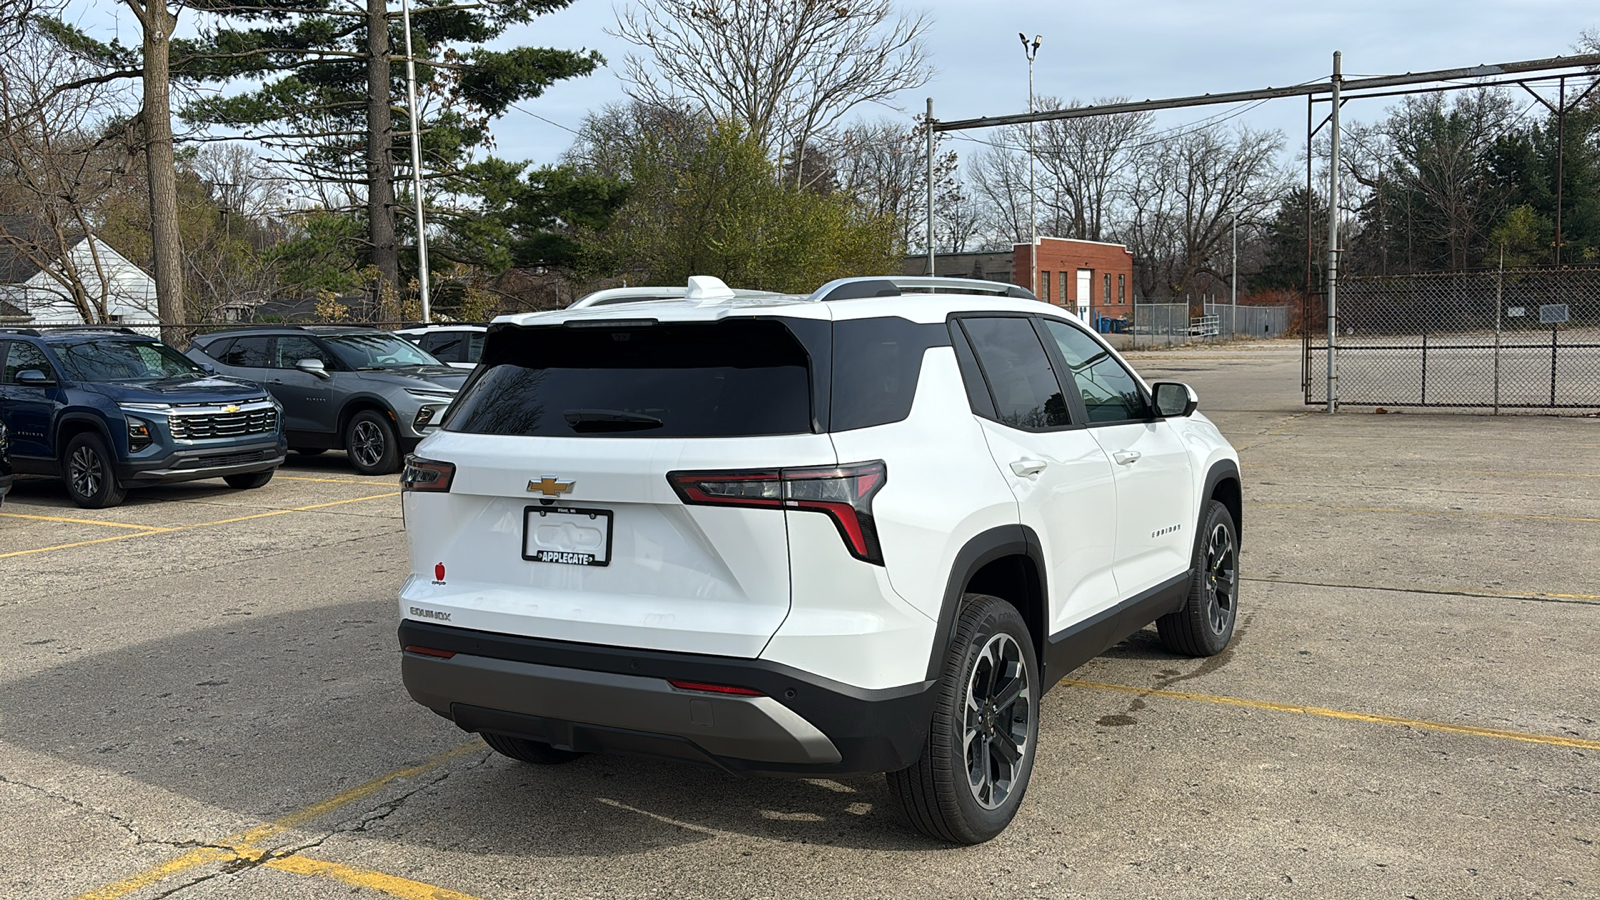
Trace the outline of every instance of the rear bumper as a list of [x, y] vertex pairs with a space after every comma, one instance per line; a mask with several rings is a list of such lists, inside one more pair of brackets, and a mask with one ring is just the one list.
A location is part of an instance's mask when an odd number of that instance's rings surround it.
[[287, 451], [287, 441], [281, 437], [235, 445], [180, 450], [158, 459], [119, 463], [116, 476], [122, 484], [130, 486], [150, 485], [268, 471], [283, 465]]
[[[859, 690], [764, 661], [597, 646], [508, 636], [405, 620], [400, 627], [400, 644], [453, 652], [449, 659], [403, 651], [402, 678], [413, 699], [468, 731], [508, 734], [579, 751], [626, 753], [690, 761], [735, 771], [834, 772], [895, 771], [916, 761], [926, 736], [934, 698], [932, 682], [881, 690]], [[678, 690], [667, 679], [751, 688], [763, 694], [758, 697]]]

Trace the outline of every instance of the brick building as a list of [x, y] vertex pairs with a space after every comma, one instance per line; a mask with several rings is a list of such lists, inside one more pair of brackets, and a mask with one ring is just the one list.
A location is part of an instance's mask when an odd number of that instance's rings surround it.
[[[1088, 322], [1102, 315], [1114, 318], [1129, 314], [1131, 310], [1133, 271], [1131, 251], [1119, 244], [1045, 237], [1039, 239], [1037, 268], [1038, 282], [1033, 291], [1041, 300], [1076, 311]], [[1013, 250], [1012, 283], [1027, 286], [1032, 262], [1030, 244], [1017, 244]]]
[[[1066, 307], [1092, 322], [1096, 316], [1118, 317], [1131, 314], [1133, 284], [1132, 255], [1124, 245], [1048, 237], [1040, 237], [1038, 254], [1038, 282], [1032, 289], [1041, 300]], [[936, 256], [935, 272], [938, 276], [972, 278], [1007, 282], [1027, 287], [1031, 268], [1030, 244], [1017, 244], [1012, 251], [945, 254]], [[907, 256], [903, 272], [907, 275], [927, 275], [927, 256]]]

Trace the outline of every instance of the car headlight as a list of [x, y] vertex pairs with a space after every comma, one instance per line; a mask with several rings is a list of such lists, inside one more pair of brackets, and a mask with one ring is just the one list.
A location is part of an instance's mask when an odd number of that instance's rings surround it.
[[130, 452], [139, 452], [150, 446], [153, 441], [152, 429], [150, 423], [142, 419], [129, 416], [127, 422]]
[[125, 412], [166, 413], [171, 411], [173, 405], [166, 403], [136, 402], [118, 402], [117, 407]]
[[434, 390], [406, 388], [406, 393], [412, 396], [431, 401], [448, 403], [455, 398], [455, 392], [443, 390]]

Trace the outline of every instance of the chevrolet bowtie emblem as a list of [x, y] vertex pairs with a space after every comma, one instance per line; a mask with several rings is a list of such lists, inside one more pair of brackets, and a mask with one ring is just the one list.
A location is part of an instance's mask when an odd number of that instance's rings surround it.
[[569, 481], [563, 482], [551, 476], [544, 476], [539, 480], [529, 480], [526, 491], [533, 493], [542, 493], [548, 496], [556, 497], [573, 489], [575, 482]]
[[239, 411], [240, 407], [236, 405], [229, 405], [223, 407], [223, 413], [235, 413]]

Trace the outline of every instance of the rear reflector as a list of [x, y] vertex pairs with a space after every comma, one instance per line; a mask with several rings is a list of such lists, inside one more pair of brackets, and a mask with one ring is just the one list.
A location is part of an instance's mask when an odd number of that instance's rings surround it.
[[742, 696], [764, 696], [762, 692], [747, 688], [681, 680], [669, 680], [669, 684], [676, 689], [680, 690]]
[[886, 465], [882, 460], [844, 465], [760, 470], [668, 473], [668, 481], [685, 504], [779, 508], [823, 512], [833, 520], [849, 552], [858, 559], [880, 565], [884, 563], [872, 512], [871, 500], [887, 481]]
[[454, 651], [448, 651], [414, 645], [408, 645], [403, 648], [405, 652], [443, 659], [449, 659], [456, 655]]

